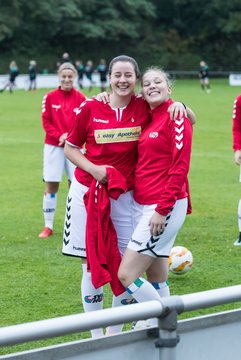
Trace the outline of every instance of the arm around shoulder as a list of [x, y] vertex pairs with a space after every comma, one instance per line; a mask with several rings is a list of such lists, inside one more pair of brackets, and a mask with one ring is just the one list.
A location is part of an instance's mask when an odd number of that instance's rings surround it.
[[234, 153], [234, 160], [236, 164], [237, 165], [241, 165], [241, 150], [236, 150]]
[[188, 107], [186, 107], [187, 115], [190, 120], [193, 126], [196, 122], [196, 116], [194, 112]]

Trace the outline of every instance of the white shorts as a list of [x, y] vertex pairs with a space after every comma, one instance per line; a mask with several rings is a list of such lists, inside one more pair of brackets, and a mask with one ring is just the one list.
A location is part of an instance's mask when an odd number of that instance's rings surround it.
[[162, 235], [156, 236], [151, 236], [150, 233], [149, 222], [156, 208], [156, 204], [150, 205], [142, 205], [134, 201], [133, 203], [134, 209], [134, 224], [136, 224], [135, 230], [129, 243], [128, 248], [134, 251], [154, 257], [169, 257], [170, 252], [172, 248], [176, 237], [179, 230], [183, 224], [186, 217], [187, 209], [187, 198], [177, 200], [173, 208], [166, 218], [165, 230]]
[[[63, 244], [62, 253], [66, 255], [86, 258], [86, 244], [85, 240], [86, 232], [86, 211], [83, 198], [85, 193], [88, 191], [88, 187], [80, 184], [74, 176], [67, 199], [63, 239]], [[132, 213], [133, 209], [133, 193], [130, 191], [123, 194], [116, 200], [110, 199], [111, 203], [111, 218], [117, 233], [118, 241], [118, 246], [122, 256], [130, 240], [134, 230]]]
[[75, 168], [75, 165], [70, 162], [64, 155], [64, 148], [51, 145], [47, 144], [44, 145], [43, 168], [43, 178], [45, 182], [61, 182], [63, 177], [64, 171], [65, 170], [68, 178], [71, 182], [72, 181]]

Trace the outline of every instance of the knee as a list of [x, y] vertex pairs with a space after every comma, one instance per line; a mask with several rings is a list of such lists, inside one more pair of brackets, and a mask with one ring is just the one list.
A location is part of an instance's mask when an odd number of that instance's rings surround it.
[[59, 184], [60, 183], [54, 182], [45, 182], [45, 191], [51, 194], [56, 194], [58, 192]]
[[127, 271], [123, 268], [120, 268], [118, 272], [118, 277], [123, 286], [126, 288], [130, 285], [129, 279]]

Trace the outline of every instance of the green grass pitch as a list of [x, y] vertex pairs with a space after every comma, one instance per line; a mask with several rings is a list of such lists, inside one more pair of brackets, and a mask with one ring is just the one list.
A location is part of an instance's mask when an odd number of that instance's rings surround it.
[[[0, 93], [0, 143], [1, 165], [0, 177], [1, 185], [1, 223], [0, 232], [1, 248], [0, 277], [0, 326], [5, 326], [83, 312], [80, 297], [80, 287], [81, 269], [80, 260], [61, 256], [63, 223], [67, 190], [67, 182], [66, 177], [60, 187], [55, 223], [55, 234], [51, 238], [43, 240], [38, 239], [38, 234], [43, 226], [42, 205], [43, 186], [42, 179], [42, 158], [44, 133], [41, 124], [41, 101], [46, 90], [42, 89], [32, 93], [22, 90], [15, 91], [11, 96], [8, 92]], [[177, 238], [175, 245], [184, 245], [192, 251], [194, 259], [193, 269], [185, 275], [169, 275], [171, 294], [183, 294], [239, 284], [241, 265], [241, 248], [232, 245], [238, 234], [237, 221], [237, 208], [241, 190], [239, 182], [239, 168], [234, 164], [232, 146], [232, 112], [233, 100], [241, 91], [241, 87], [230, 87], [227, 79], [211, 79], [212, 94], [201, 93], [198, 80], [176, 80], [173, 89], [173, 98], [187, 104], [197, 114], [197, 122], [194, 127], [193, 146], [190, 176], [190, 183], [193, 212], [187, 219]], [[0, 349], [0, 355], [77, 339], [90, 336], [85, 333]], [[241, 305], [237, 303], [216, 308], [211, 311], [231, 309]], [[210, 312], [210, 309], [188, 314], [183, 314], [181, 318]], [[110, 291], [106, 288], [106, 306], [110, 306], [111, 298]], [[98, 88], [89, 95], [99, 92]]]

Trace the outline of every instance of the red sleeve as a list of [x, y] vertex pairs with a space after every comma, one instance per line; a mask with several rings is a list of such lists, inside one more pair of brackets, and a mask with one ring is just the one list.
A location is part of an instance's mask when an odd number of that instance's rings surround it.
[[190, 121], [186, 118], [182, 118], [181, 120], [173, 121], [169, 122], [169, 134], [170, 142], [172, 150], [172, 162], [170, 168], [168, 172], [168, 180], [161, 194], [161, 197], [158, 202], [155, 210], [162, 215], [166, 216], [170, 212], [176, 201], [178, 196], [186, 184], [190, 164], [192, 141], [192, 126]]
[[45, 131], [49, 136], [53, 138], [58, 142], [60, 137], [62, 134], [57, 130], [53, 124], [53, 121], [51, 113], [51, 96], [48, 94], [47, 94], [43, 97], [42, 106], [42, 124]]
[[241, 150], [241, 95], [235, 99], [233, 107], [233, 124], [232, 128], [233, 142], [233, 149], [234, 151], [239, 150]]
[[67, 137], [66, 142], [77, 147], [82, 148], [86, 141], [87, 136], [89, 128], [90, 120], [90, 109], [88, 105], [88, 102], [83, 102], [80, 106], [77, 113], [76, 120], [73, 125], [69, 132]]

